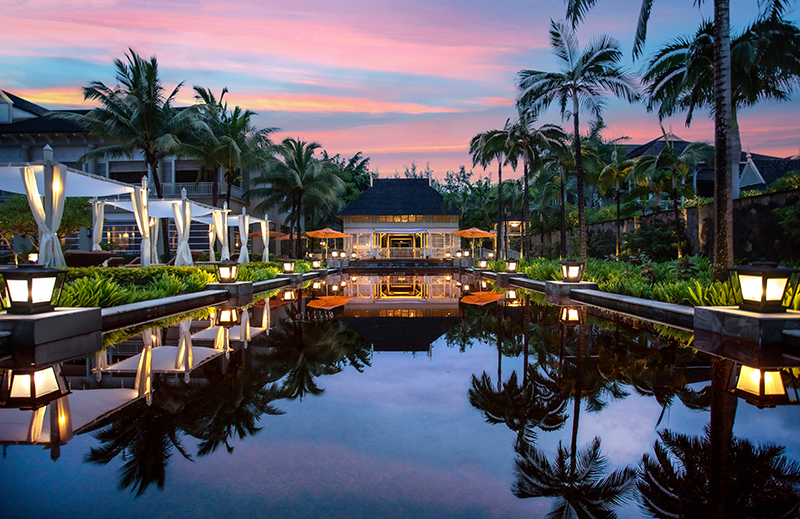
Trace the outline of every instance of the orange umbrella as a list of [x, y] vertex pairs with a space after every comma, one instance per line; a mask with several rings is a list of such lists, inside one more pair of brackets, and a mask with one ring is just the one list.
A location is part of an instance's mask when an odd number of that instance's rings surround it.
[[468, 229], [460, 230], [453, 233], [455, 235], [466, 238], [472, 238], [472, 243], [473, 255], [474, 257], [474, 250], [475, 238], [491, 238], [495, 237], [495, 234], [490, 232], [481, 230], [477, 228], [473, 227]]
[[461, 301], [462, 303], [483, 306], [490, 303], [495, 302], [502, 299], [503, 295], [495, 292], [480, 292], [475, 294], [470, 294], [462, 298]]
[[[282, 238], [287, 235], [285, 233], [278, 231], [270, 231], [269, 236], [273, 240]], [[248, 234], [248, 238], [258, 238], [262, 237], [261, 231], [257, 231]]]
[[[331, 238], [335, 239], [338, 238], [346, 238], [350, 236], [350, 235], [334, 230], [330, 228], [326, 228], [321, 230], [311, 231], [307, 233], [309, 237], [317, 238], [326, 240], [326, 244], [327, 246], [327, 240]], [[328, 247], [326, 246], [325, 256], [327, 259], [327, 251]]]
[[317, 308], [327, 310], [331, 310], [336, 307], [344, 305], [351, 300], [351, 298], [342, 296], [323, 296], [307, 303], [307, 307]]
[[[279, 237], [275, 238], [273, 238], [274, 241], [278, 241], [289, 240], [291, 235], [282, 233], [283, 235]], [[299, 236], [301, 238], [307, 238], [307, 235], [304, 233]], [[295, 239], [299, 238], [298, 237], [298, 235], [294, 235]]]

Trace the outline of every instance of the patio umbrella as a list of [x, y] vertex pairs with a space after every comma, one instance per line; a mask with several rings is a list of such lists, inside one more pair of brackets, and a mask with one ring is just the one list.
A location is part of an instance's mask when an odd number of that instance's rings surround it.
[[313, 231], [310, 231], [306, 234], [310, 237], [324, 239], [326, 240], [326, 244], [325, 257], [327, 260], [327, 239], [346, 238], [350, 235], [329, 228], [325, 228], [325, 229]]
[[[272, 240], [279, 241], [285, 239], [289, 235], [279, 231], [269, 231], [267, 235], [268, 240], [270, 237]], [[259, 231], [249, 233], [248, 237], [253, 238], [262, 237], [262, 233]]]
[[342, 296], [323, 296], [307, 303], [306, 307], [309, 307], [327, 310], [331, 310], [337, 307], [344, 305], [351, 300], [351, 298]]
[[498, 293], [492, 292], [480, 292], [476, 294], [470, 294], [462, 298], [461, 302], [472, 305], [483, 306], [490, 303], [495, 302], [502, 299], [503, 295]]
[[474, 246], [475, 238], [491, 238], [495, 237], [495, 234], [490, 232], [481, 230], [477, 228], [473, 227], [468, 229], [460, 230], [453, 233], [455, 235], [466, 238], [472, 238], [472, 242], [473, 258], [474, 256]]

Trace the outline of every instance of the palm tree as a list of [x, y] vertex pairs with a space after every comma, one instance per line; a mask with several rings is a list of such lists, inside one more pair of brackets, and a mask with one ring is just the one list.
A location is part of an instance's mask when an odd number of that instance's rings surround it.
[[[148, 62], [129, 48], [129, 54], [125, 54], [126, 63], [119, 59], [113, 60], [118, 85], [112, 88], [99, 81], [93, 81], [83, 89], [84, 99], [98, 102], [102, 105], [84, 114], [61, 112], [53, 112], [51, 116], [72, 121], [88, 131], [90, 135], [97, 136], [117, 143], [89, 151], [79, 159], [79, 164], [92, 159], [109, 158], [133, 158], [137, 152], [143, 155], [159, 199], [164, 198], [163, 189], [158, 171], [158, 164], [164, 158], [179, 152], [181, 144], [178, 134], [189, 125], [195, 114], [191, 111], [178, 112], [173, 105], [176, 96], [183, 83], [179, 83], [169, 95], [165, 95], [165, 90], [159, 76], [157, 59], [153, 55]], [[167, 219], [163, 219], [161, 236], [166, 256], [170, 256]]]
[[713, 160], [713, 150], [711, 146], [705, 143], [693, 143], [689, 145], [678, 155], [664, 132], [665, 146], [657, 156], [647, 156], [639, 158], [632, 170], [631, 176], [639, 182], [643, 182], [647, 179], [656, 181], [660, 177], [668, 179], [672, 202], [677, 243], [678, 257], [682, 257], [682, 238], [683, 234], [680, 222], [678, 206], [679, 202], [679, 186], [688, 189], [684, 182], [696, 166], [703, 162], [707, 164]]
[[[712, 506], [720, 497], [713, 494], [709, 484], [712, 442], [708, 429], [703, 437], [693, 437], [664, 430], [659, 432], [659, 439], [655, 442], [653, 456], [645, 453], [640, 465], [641, 477], [637, 484], [641, 499], [641, 508], [652, 517], [709, 517]], [[747, 440], [732, 438], [729, 445], [730, 460], [725, 478], [729, 481], [726, 517], [731, 518], [773, 517], [788, 518], [800, 515], [800, 465], [784, 457], [785, 448], [777, 445], [755, 446]]]
[[[497, 217], [498, 232], [495, 250], [495, 257], [501, 260], [500, 251], [503, 243], [503, 225], [504, 221], [503, 208], [503, 192], [502, 167], [505, 157], [507, 156], [509, 145], [506, 132], [494, 129], [486, 132], [479, 133], [471, 139], [469, 150], [473, 160], [473, 166], [480, 164], [484, 169], [490, 164], [492, 160], [497, 160], [498, 166], [498, 194]], [[504, 253], [502, 259], [506, 259]]]
[[[730, 28], [730, 0], [714, 0], [713, 51], [714, 81], [714, 99], [713, 112], [715, 120], [714, 197], [714, 238], [713, 271], [714, 279], [723, 281], [728, 278], [728, 270], [733, 264], [732, 173], [732, 165], [730, 161], [729, 141], [733, 120], [732, 112], [733, 104]], [[646, 37], [648, 23], [654, 0], [642, 0], [639, 19], [635, 36], [633, 54], [635, 58], [641, 54]], [[567, 0], [567, 18], [574, 28], [598, 0]], [[776, 19], [781, 17], [790, 3], [785, 0], [768, 0], [758, 5], [762, 8], [762, 17]]]
[[[551, 20], [550, 39], [553, 52], [561, 63], [561, 71], [555, 73], [532, 70], [523, 70], [518, 73], [518, 87], [521, 93], [517, 104], [524, 110], [535, 116], [555, 101], [559, 104], [562, 118], [573, 117], [574, 133], [573, 138], [576, 176], [580, 251], [580, 260], [585, 261], [587, 257], [584, 185], [585, 181], [581, 152], [579, 113], [582, 106], [593, 112], [597, 119], [601, 119], [602, 107], [601, 90], [606, 90], [619, 97], [623, 97], [632, 102], [638, 97], [631, 79], [617, 64], [621, 57], [618, 41], [607, 36], [592, 42], [582, 52], [579, 48], [576, 34], [562, 23]], [[568, 109], [571, 100], [572, 109]]]
[[621, 233], [620, 218], [621, 193], [622, 185], [626, 183], [634, 165], [634, 161], [629, 159], [625, 159], [621, 147], [616, 147], [612, 154], [612, 160], [604, 166], [600, 173], [600, 180], [599, 184], [601, 192], [605, 194], [609, 191], [612, 185], [614, 186], [614, 198], [616, 202], [616, 223], [615, 254], [618, 260], [620, 253], [620, 237]]
[[218, 145], [220, 136], [224, 134], [224, 118], [227, 111], [227, 103], [223, 102], [225, 94], [228, 92], [227, 87], [223, 88], [218, 100], [211, 90], [198, 86], [194, 86], [195, 98], [203, 103], [191, 107], [200, 115], [191, 131], [182, 141], [182, 154], [200, 161], [200, 169], [198, 173], [198, 181], [207, 176], [212, 180], [212, 205], [217, 208], [219, 193], [219, 170], [222, 166], [222, 161], [218, 154], [220, 150]]
[[[289, 225], [290, 239], [294, 239], [295, 233], [299, 235], [307, 219], [313, 218], [316, 214], [329, 215], [339, 209], [344, 188], [344, 183], [335, 173], [335, 166], [329, 161], [317, 159], [313, 155], [322, 146], [316, 142], [307, 142], [297, 139], [287, 138], [275, 148], [276, 157], [269, 159], [265, 164], [262, 174], [253, 179], [253, 184], [266, 186], [251, 189], [245, 194], [249, 198], [264, 198], [255, 209], [263, 212], [277, 206], [283, 212], [288, 213], [287, 220]], [[304, 255], [302, 239], [296, 241], [295, 256], [301, 259]]]

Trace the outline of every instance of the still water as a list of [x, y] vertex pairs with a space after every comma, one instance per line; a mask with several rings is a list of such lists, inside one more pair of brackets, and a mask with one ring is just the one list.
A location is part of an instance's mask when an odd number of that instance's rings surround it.
[[[540, 293], [504, 290], [471, 278], [398, 274], [390, 276], [329, 276], [324, 282], [260, 297], [234, 323], [219, 326], [205, 311], [169, 321], [167, 327], [142, 327], [105, 336], [106, 352], [64, 363], [63, 371], [73, 392], [67, 395], [74, 434], [59, 446], [47, 442], [56, 426], [45, 414], [37, 442], [31, 441], [31, 411], [1, 410], [0, 429], [4, 446], [0, 472], [3, 517], [226, 517], [238, 515], [349, 518], [543, 517], [567, 498], [583, 507], [614, 510], [619, 517], [643, 517], [643, 494], [669, 508], [692, 496], [667, 496], [637, 491], [644, 456], [653, 462], [659, 436], [703, 440], [710, 416], [711, 383], [710, 358], [691, 347], [691, 333], [583, 307], [575, 324], [559, 320], [559, 308], [546, 304]], [[798, 407], [759, 409], [738, 399], [733, 430], [735, 437], [757, 446], [778, 445], [789, 460], [800, 460]], [[797, 482], [782, 494], [771, 493], [771, 506], [796, 506]], [[142, 358], [146, 352], [150, 370], [144, 379]], [[751, 480], [756, 498], [765, 483]], [[609, 491], [594, 496], [589, 489], [603, 486]]]

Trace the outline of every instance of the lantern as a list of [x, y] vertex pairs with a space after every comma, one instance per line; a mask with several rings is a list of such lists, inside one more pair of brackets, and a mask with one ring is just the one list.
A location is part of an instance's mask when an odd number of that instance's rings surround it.
[[292, 260], [284, 260], [283, 263], [283, 270], [285, 274], [290, 274], [294, 272], [295, 266], [295, 262]]
[[480, 269], [487, 269], [488, 267], [488, 261], [485, 259], [481, 259], [478, 263]]
[[331, 251], [331, 256], [334, 258], [338, 258], [339, 254], [339, 252], [335, 250], [333, 251]]
[[356, 277], [358, 276], [354, 275], [350, 277], [352, 282], [356, 282], [358, 278]]
[[65, 271], [37, 265], [26, 265], [1, 270], [10, 304], [8, 310], [8, 314], [33, 314], [48, 311], [52, 311], [59, 298], [65, 275]]
[[447, 281], [451, 281], [452, 277], [450, 274], [448, 274], [445, 276], [445, 280]]
[[0, 388], [0, 408], [37, 409], [60, 397], [70, 393], [60, 366], [51, 366], [44, 368], [38, 367], [7, 370], [3, 376]]
[[231, 261], [226, 261], [222, 262], [217, 262], [214, 264], [217, 274], [220, 283], [232, 283], [236, 282], [239, 267], [238, 263]]
[[450, 259], [451, 257], [451, 253], [450, 251], [446, 251], [445, 253], [445, 257], [446, 259]]
[[321, 261], [319, 260], [312, 260], [312, 268], [315, 269], [320, 269], [321, 267]]
[[356, 251], [352, 251], [351, 254], [351, 259], [357, 259], [358, 256]]
[[221, 307], [215, 311], [215, 325], [228, 328], [241, 323], [241, 312], [239, 308], [233, 307]]
[[798, 389], [798, 379], [793, 372], [793, 368], [764, 368], [760, 369], [751, 367], [745, 365], [737, 364], [732, 371], [727, 390], [747, 402], [760, 408], [769, 407], [774, 407], [778, 405], [797, 405], [800, 401], [800, 393]]
[[294, 301], [296, 298], [296, 291], [294, 290], [287, 290], [283, 293], [282, 297], [282, 301]]
[[318, 281], [314, 281], [312, 284], [312, 288], [313, 290], [317, 290], [321, 289], [321, 283]]
[[460, 250], [456, 252], [456, 256], [457, 258], [461, 258], [463, 254], [461, 250]]
[[738, 267], [728, 269], [738, 278], [742, 299], [739, 305], [741, 310], [763, 313], [776, 313], [785, 312], [782, 302], [792, 274], [800, 271], [784, 267], [778, 267], [775, 262], [760, 261], [752, 263], [748, 266]]
[[470, 285], [468, 284], [462, 284], [461, 287], [462, 293], [467, 294], [470, 292]]
[[507, 260], [506, 265], [506, 272], [511, 273], [512, 273], [516, 272], [518, 263], [514, 260]]
[[562, 324], [571, 324], [575, 325], [579, 324], [583, 324], [584, 320], [582, 308], [579, 306], [565, 306], [560, 308], [559, 319]]
[[466, 249], [463, 252], [463, 256], [466, 257], [470, 257], [470, 250]]
[[488, 251], [488, 257], [490, 260], [494, 258], [494, 252], [490, 251], [489, 253]]
[[38, 257], [39, 257], [38, 253], [29, 253], [27, 257], [29, 263], [36, 264], [38, 261]]
[[565, 260], [560, 262], [562, 278], [567, 282], [579, 282], [582, 277], [585, 265], [584, 262], [576, 260]]

